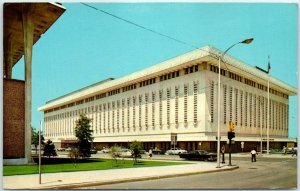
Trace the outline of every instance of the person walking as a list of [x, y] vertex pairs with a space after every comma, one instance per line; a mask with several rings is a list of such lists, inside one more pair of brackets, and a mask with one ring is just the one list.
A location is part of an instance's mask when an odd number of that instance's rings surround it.
[[222, 157], [222, 162], [224, 165], [225, 161], [225, 146], [223, 144], [221, 149]]
[[151, 161], [152, 157], [152, 149], [150, 147], [149, 152], [149, 158]]
[[254, 147], [252, 151], [251, 149], [251, 160], [252, 162], [256, 162], [256, 157], [257, 153]]

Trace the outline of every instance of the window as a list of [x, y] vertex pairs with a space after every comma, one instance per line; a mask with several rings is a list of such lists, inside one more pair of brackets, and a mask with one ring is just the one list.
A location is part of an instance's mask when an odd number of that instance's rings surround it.
[[260, 127], [261, 127], [261, 122], [260, 124], [261, 120], [260, 118], [261, 116], [261, 106], [262, 108], [261, 96], [258, 96], [258, 122], [257, 126]]
[[172, 73], [165, 74], [161, 76], [160, 77], [160, 81], [162, 81], [174, 78], [179, 77], [179, 71], [174, 71], [176, 72], [170, 72]]
[[125, 118], [124, 114], [125, 100], [126, 99], [122, 99], [122, 125], [123, 133], [125, 128], [124, 119]]
[[133, 101], [133, 116], [132, 114], [133, 120], [132, 118], [133, 122], [133, 129], [135, 132], [135, 127], [136, 129], [135, 124], [135, 117], [136, 113], [135, 112], [136, 102], [136, 98], [134, 95], [132, 99]]
[[243, 92], [244, 91], [240, 90], [240, 124], [242, 127], [243, 123]]
[[148, 127], [148, 93], [146, 93], [145, 96], [145, 123], [147, 129]]
[[120, 102], [118, 99], [117, 104], [117, 131], [119, 132], [120, 123], [119, 120], [119, 112], [120, 106]]
[[215, 82], [211, 81], [210, 92], [210, 108], [211, 122], [212, 124], [214, 121], [214, 83]]
[[111, 130], [110, 125], [110, 119], [111, 121], [110, 114], [110, 103], [108, 103], [107, 106], [107, 114], [108, 118], [107, 116], [107, 122], [108, 126], [107, 127], [108, 133], [110, 133], [110, 128]]
[[141, 109], [142, 101], [142, 95], [139, 95], [139, 125], [140, 129], [142, 125], [141, 122], [141, 117], [142, 113]]
[[249, 114], [250, 120], [249, 124], [250, 122], [250, 127], [252, 127], [252, 121], [253, 111], [252, 113], [253, 109], [252, 99], [252, 95], [253, 94], [249, 93], [249, 112], [250, 116]]
[[184, 72], [185, 70], [185, 75], [188, 74], [193, 73], [198, 71], [198, 65], [195, 65], [187, 68], [185, 68]]
[[194, 123], [197, 123], [197, 103], [198, 89], [198, 83], [196, 82], [194, 82], [193, 87], [194, 85], [193, 89], [194, 97]]
[[162, 98], [163, 90], [160, 90], [159, 93], [159, 124], [161, 128], [162, 126]]
[[170, 126], [170, 90], [168, 87], [167, 92], [167, 122], [169, 128]]
[[254, 108], [253, 106], [254, 112], [253, 116], [254, 118], [254, 127], [258, 127], [256, 126], [257, 112], [257, 105], [256, 104], [257, 100], [256, 95], [252, 95], [254, 96], [254, 101], [253, 99], [254, 103]]
[[224, 89], [223, 94], [223, 110], [224, 108], [223, 116], [224, 114], [223, 119], [225, 125], [227, 122], [227, 115], [226, 117], [227, 111], [227, 86], [225, 85], [223, 85], [223, 91]]
[[188, 86], [186, 85], [184, 85], [184, 122], [186, 125], [187, 121], [187, 104], [188, 90]]
[[234, 88], [230, 87], [229, 94], [229, 109], [230, 111], [229, 110], [230, 114], [229, 118], [230, 116], [230, 121], [234, 122], [232, 120], [233, 106], [232, 97], [233, 97], [232, 93], [233, 95], [233, 89]]
[[106, 104], [103, 104], [103, 133], [106, 133]]
[[112, 104], [112, 131], [115, 132], [115, 101], [113, 101]]
[[178, 99], [179, 95], [178, 86], [176, 86], [175, 89], [175, 124], [178, 124]]
[[248, 92], [245, 92], [245, 126], [248, 126], [248, 119], [247, 121], [248, 117], [247, 119], [248, 107]]
[[155, 126], [155, 92], [152, 92], [152, 125], [154, 129]]
[[130, 98], [127, 98], [127, 129], [129, 132], [130, 128]]
[[238, 89], [235, 89], [235, 125], [238, 125]]
[[153, 84], [157, 81], [155, 80], [157, 79], [154, 78], [150, 79], [140, 82], [140, 87], [146, 86], [152, 84]]

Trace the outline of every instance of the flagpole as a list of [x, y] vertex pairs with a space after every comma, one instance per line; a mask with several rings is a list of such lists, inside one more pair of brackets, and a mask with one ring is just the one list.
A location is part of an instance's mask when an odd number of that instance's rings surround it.
[[269, 156], [269, 128], [270, 124], [269, 119], [270, 111], [269, 107], [270, 109], [270, 85], [269, 80], [270, 76], [269, 73], [271, 68], [270, 65], [270, 58], [268, 55], [268, 103], [267, 118], [267, 153]]

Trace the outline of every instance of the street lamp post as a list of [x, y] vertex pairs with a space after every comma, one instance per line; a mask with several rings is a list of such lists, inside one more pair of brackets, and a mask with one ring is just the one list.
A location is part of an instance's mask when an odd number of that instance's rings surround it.
[[221, 79], [221, 61], [225, 54], [232, 48], [236, 45], [241, 43], [246, 44], [250, 44], [253, 40], [253, 38], [248, 38], [250, 39], [246, 39], [240, 42], [236, 43], [232, 45], [228, 48], [220, 55], [218, 55], [218, 65], [219, 69], [218, 78], [218, 113], [217, 130], [217, 168], [220, 168], [220, 105], [221, 91], [220, 93], [221, 85], [220, 83]]
[[261, 156], [263, 152], [262, 149], [263, 146], [262, 141], [263, 137], [262, 139], [262, 123], [263, 125], [262, 120], [263, 120], [262, 115], [262, 109], [264, 106], [262, 103], [261, 97], [259, 100], [260, 110], [260, 131], [261, 137], [260, 146], [261, 150], [260, 148], [261, 154]]

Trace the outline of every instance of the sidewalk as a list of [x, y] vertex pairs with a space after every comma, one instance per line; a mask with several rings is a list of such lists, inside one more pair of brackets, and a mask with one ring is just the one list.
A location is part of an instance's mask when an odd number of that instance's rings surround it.
[[221, 164], [221, 168], [216, 168], [216, 162], [199, 162], [195, 163], [171, 166], [151, 167], [120, 169], [119, 169], [88, 171], [73, 172], [51, 173], [42, 174], [42, 184], [39, 184], [39, 174], [29, 175], [3, 176], [3, 188], [6, 189], [67, 189], [88, 186], [108, 184], [125, 182], [130, 181], [145, 180], [162, 178], [166, 177], [170, 177], [193, 174], [214, 172], [218, 171], [231, 170], [238, 168], [238, 166], [228, 166]]
[[[266, 158], [297, 158], [297, 156], [294, 156], [292, 157], [292, 154], [270, 154], [268, 155], [267, 153], [263, 153], [262, 156], [259, 152], [258, 154], [258, 157]], [[248, 153], [249, 152], [245, 152], [243, 153], [232, 153], [232, 157], [250, 157], [250, 152]], [[228, 157], [228, 153], [226, 153], [227, 155]]]

